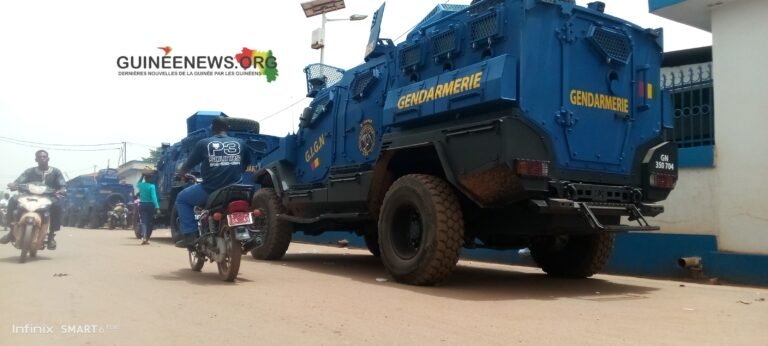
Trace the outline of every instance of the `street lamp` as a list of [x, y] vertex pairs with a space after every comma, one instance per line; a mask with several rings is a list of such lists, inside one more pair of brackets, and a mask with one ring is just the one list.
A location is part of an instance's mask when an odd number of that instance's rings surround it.
[[344, 0], [314, 0], [300, 4], [301, 5], [307, 18], [318, 15], [322, 15], [322, 23], [320, 28], [313, 31], [312, 40], [312, 49], [320, 49], [320, 62], [322, 65], [324, 58], [324, 48], [325, 28], [326, 22], [335, 21], [358, 21], [367, 18], [367, 15], [354, 14], [346, 18], [327, 18], [326, 13], [331, 12], [345, 8]]

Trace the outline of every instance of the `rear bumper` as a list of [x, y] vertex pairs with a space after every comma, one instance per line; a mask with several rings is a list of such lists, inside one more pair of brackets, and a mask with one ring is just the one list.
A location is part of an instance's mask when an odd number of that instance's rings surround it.
[[[580, 215], [586, 218], [591, 227], [594, 229], [605, 231], [656, 231], [661, 228], [657, 226], [652, 226], [645, 220], [645, 216], [654, 217], [664, 212], [664, 207], [660, 205], [642, 203], [638, 205], [626, 203], [577, 202], [568, 199], [554, 198], [536, 199], [530, 201], [532, 208], [539, 213], [543, 214], [564, 215]], [[600, 216], [628, 216], [630, 221], [638, 222], [637, 226], [625, 225], [603, 225], [598, 218]]]

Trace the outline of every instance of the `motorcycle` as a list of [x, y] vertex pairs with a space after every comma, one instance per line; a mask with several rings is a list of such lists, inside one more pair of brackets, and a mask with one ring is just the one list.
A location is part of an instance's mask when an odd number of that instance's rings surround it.
[[22, 250], [19, 261], [22, 263], [26, 262], [27, 256], [32, 257], [36, 257], [38, 250], [45, 250], [47, 242], [46, 239], [49, 232], [50, 220], [50, 208], [53, 202], [50, 196], [54, 193], [54, 190], [44, 185], [31, 184], [18, 184], [18, 190], [21, 194], [18, 199], [18, 206], [14, 213], [20, 217], [14, 219], [18, 220], [12, 227], [11, 231], [15, 240], [12, 243], [15, 248]]
[[132, 221], [134, 233], [136, 239], [141, 239], [143, 235], [142, 224], [140, 217], [140, 206], [139, 199], [137, 199], [133, 202], [132, 215]]
[[195, 215], [198, 225], [198, 237], [195, 243], [188, 248], [189, 264], [193, 271], [201, 271], [206, 261], [216, 262], [220, 278], [225, 281], [234, 281], [238, 274], [242, 254], [247, 252], [261, 244], [263, 238], [259, 230], [253, 229], [255, 219], [261, 217], [261, 210], [251, 210], [250, 203], [253, 192], [253, 186], [236, 184], [222, 188], [210, 194], [206, 204], [203, 208], [196, 208]]
[[7, 209], [4, 205], [3, 207], [0, 207], [0, 224], [4, 225], [3, 226], [3, 231], [6, 231], [7, 229], [6, 223], [7, 213]]
[[108, 213], [108, 229], [113, 230], [118, 226], [124, 229], [128, 229], [128, 209], [124, 203], [120, 202], [115, 204], [112, 209]]

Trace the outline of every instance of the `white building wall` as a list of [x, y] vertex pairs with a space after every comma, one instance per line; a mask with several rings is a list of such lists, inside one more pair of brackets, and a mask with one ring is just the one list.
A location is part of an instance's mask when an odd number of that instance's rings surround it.
[[[702, 180], [697, 184], [700, 190], [713, 190], [714, 209], [702, 210], [701, 216], [711, 211], [719, 221], [719, 233], [718, 242], [720, 250], [744, 253], [768, 254], [768, 93], [765, 86], [768, 79], [768, 0], [742, 0], [715, 7], [712, 11], [713, 56], [715, 104], [716, 159], [715, 181]], [[703, 200], [690, 200], [697, 205]], [[705, 183], [715, 183], [714, 187], [705, 185]], [[676, 201], [675, 208], [683, 201]], [[681, 176], [681, 184], [687, 184]]]
[[[714, 212], [718, 207], [717, 198], [718, 194], [717, 189], [718, 180], [715, 168], [683, 168], [678, 171], [679, 176], [678, 183], [668, 199], [662, 202], [665, 207], [665, 212], [653, 219], [652, 224], [662, 227], [660, 233], [718, 235], [719, 226], [719, 214]], [[681, 71], [686, 81], [691, 77], [691, 69], [695, 79], [699, 78], [699, 70], [703, 71], [703, 79], [711, 79], [711, 63], [702, 63], [661, 68], [661, 74], [669, 78], [672, 72], [678, 79]]]
[[653, 219], [651, 223], [661, 227], [660, 233], [690, 234], [719, 235], [719, 213], [715, 212], [718, 208], [717, 195], [718, 197], [717, 175], [715, 169], [707, 168], [699, 169], [681, 168], [679, 172], [678, 183], [667, 200], [661, 202], [665, 207], [665, 212]]
[[130, 170], [120, 175], [121, 179], [125, 181], [128, 184], [132, 185], [134, 189], [134, 193], [138, 192], [136, 185], [141, 176], [142, 172], [141, 170]]
[[131, 161], [123, 165], [118, 168], [118, 173], [121, 179], [126, 183], [132, 185], [134, 188], [134, 192], [138, 192], [136, 184], [141, 177], [143, 170], [148, 167], [150, 168], [154, 168], [154, 165], [149, 164], [145, 162], [137, 161]]

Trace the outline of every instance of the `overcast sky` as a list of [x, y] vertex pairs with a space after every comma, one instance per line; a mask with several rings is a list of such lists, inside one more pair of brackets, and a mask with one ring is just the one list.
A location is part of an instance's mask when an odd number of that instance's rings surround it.
[[[44, 146], [10, 144], [6, 138], [33, 142], [63, 144], [91, 144], [128, 142], [127, 158], [139, 159], [162, 142], [176, 142], [186, 134], [185, 119], [197, 110], [221, 110], [229, 115], [259, 120], [297, 102], [302, 101], [261, 122], [262, 134], [283, 135], [295, 129], [300, 111], [310, 100], [301, 101], [307, 91], [302, 67], [319, 61], [319, 51], [310, 49], [311, 31], [320, 26], [320, 17], [305, 18], [299, 1], [158, 1], [138, 0], [127, 2], [99, 1], [3, 1], [0, 5], [0, 153], [0, 190], [28, 167], [34, 166], [34, 152]], [[118, 77], [117, 58], [122, 55], [159, 55], [159, 46], [172, 46], [172, 55], [234, 55], [243, 49], [272, 50], [277, 59], [279, 76], [270, 84], [261, 76]], [[346, 0], [346, 9], [330, 14], [328, 18], [341, 18], [356, 14], [367, 14], [367, 20], [352, 22], [344, 21], [328, 22], [326, 29], [325, 63], [346, 69], [361, 63], [368, 38], [371, 15], [380, 5], [380, 1]], [[711, 45], [711, 34], [648, 14], [647, 0], [605, 0], [606, 12], [644, 27], [665, 27], [665, 51]], [[386, 6], [381, 37], [403, 41], [406, 32], [441, 1], [413, 0], [389, 0]], [[119, 151], [67, 151], [50, 149], [51, 165], [60, 168], [71, 178], [117, 162]], [[471, 0], [450, 0], [450, 4], [468, 4]], [[75, 147], [90, 150], [96, 147]], [[576, 0], [583, 5], [588, 1]]]

